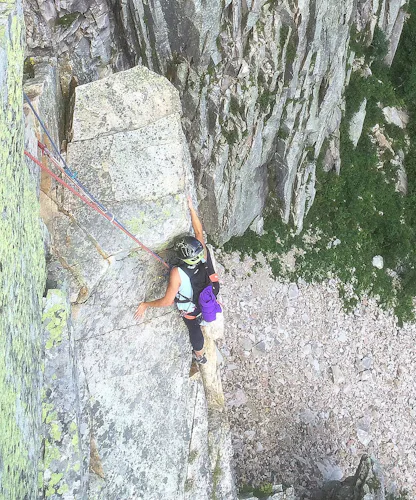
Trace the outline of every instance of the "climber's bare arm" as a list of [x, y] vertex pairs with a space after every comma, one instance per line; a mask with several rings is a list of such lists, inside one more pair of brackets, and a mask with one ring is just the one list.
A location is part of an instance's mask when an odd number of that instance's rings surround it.
[[134, 317], [136, 320], [143, 316], [145, 312], [148, 307], [164, 307], [172, 305], [175, 297], [179, 289], [181, 282], [179, 272], [176, 267], [171, 270], [169, 282], [165, 295], [159, 299], [147, 302], [141, 302], [135, 312]]
[[201, 242], [204, 247], [205, 251], [205, 258], [206, 256], [206, 250], [203, 232], [203, 229], [202, 224], [193, 206], [192, 200], [190, 196], [188, 196], [188, 204], [191, 216], [191, 218], [192, 224], [196, 239], [197, 239]]

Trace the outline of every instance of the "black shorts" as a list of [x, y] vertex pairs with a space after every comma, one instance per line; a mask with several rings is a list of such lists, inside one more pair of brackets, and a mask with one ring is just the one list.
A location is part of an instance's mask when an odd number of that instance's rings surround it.
[[[189, 332], [189, 336], [192, 347], [194, 351], [202, 351], [204, 344], [204, 339], [201, 328], [200, 323], [201, 316], [194, 319], [189, 319], [182, 317], [187, 327]], [[189, 315], [194, 314], [194, 312]]]

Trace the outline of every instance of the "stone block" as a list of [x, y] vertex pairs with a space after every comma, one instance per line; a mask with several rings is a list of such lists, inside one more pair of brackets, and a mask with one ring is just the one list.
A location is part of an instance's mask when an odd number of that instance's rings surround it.
[[122, 131], [140, 129], [171, 115], [181, 116], [181, 108], [178, 94], [174, 87], [164, 78], [142, 66], [137, 66], [129, 70], [77, 87], [75, 97], [76, 101], [73, 120], [72, 142], [90, 140], [102, 136], [108, 136]]

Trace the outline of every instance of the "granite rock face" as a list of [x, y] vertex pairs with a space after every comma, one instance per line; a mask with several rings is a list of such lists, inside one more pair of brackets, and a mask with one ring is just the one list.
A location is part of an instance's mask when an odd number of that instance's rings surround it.
[[198, 0], [107, 2], [62, 2], [42, 1], [40, 10], [32, 0], [26, 0], [29, 51], [39, 57], [53, 51], [59, 54], [64, 92], [69, 93], [70, 79], [83, 83], [137, 64], [142, 64], [169, 78], [179, 91], [184, 112], [182, 122], [190, 147], [199, 199], [207, 231], [217, 242], [224, 242], [234, 235], [241, 235], [262, 212], [268, 194], [279, 199], [283, 220], [294, 222], [299, 232], [315, 195], [315, 175], [319, 154], [325, 155], [325, 169], [339, 169], [339, 131], [343, 102], [343, 92], [348, 79], [348, 69], [354, 57], [349, 47], [352, 28], [365, 34], [369, 44], [377, 24], [389, 39], [389, 52], [385, 61], [391, 64], [405, 18], [406, 0], [324, 2], [306, 1], [295, 4], [287, 0], [214, 1], [208, 2]]
[[[207, 413], [202, 390], [189, 382], [191, 350], [186, 328], [175, 309], [149, 309], [143, 319], [137, 321], [132, 317], [140, 301], [163, 297], [167, 282], [166, 268], [122, 232], [118, 230], [71, 194], [59, 192], [55, 199], [60, 208], [48, 220], [54, 257], [49, 266], [49, 281], [57, 283], [68, 280], [72, 306], [74, 349], [78, 352], [91, 404], [88, 440], [80, 426], [79, 432], [85, 443], [82, 451], [89, 456], [88, 498], [133, 498], [150, 500], [192, 498], [191, 492], [211, 491], [213, 478], [209, 453]], [[190, 221], [185, 195], [194, 191], [189, 152], [181, 126], [181, 109], [178, 93], [168, 81], [144, 67], [137, 67], [76, 89], [72, 131], [67, 151], [67, 162], [86, 188], [107, 207], [111, 214], [152, 250], [160, 250], [172, 243], [175, 237], [190, 230]]]
[[37, 498], [38, 478], [38, 465], [41, 447], [40, 429], [41, 419], [42, 348], [41, 321], [41, 303], [45, 280], [45, 262], [38, 200], [36, 194], [38, 179], [31, 175], [23, 155], [25, 137], [23, 124], [22, 85], [24, 27], [22, 2], [3, 2], [0, 8], [0, 230], [0, 404], [1, 411], [0, 426], [0, 498]]
[[83, 372], [78, 365], [78, 358], [70, 318], [71, 311], [67, 294], [61, 290], [49, 289], [44, 300], [43, 316], [45, 356], [44, 360], [44, 377], [42, 413], [44, 444], [44, 457], [42, 467], [42, 492], [45, 497], [70, 499], [77, 498], [87, 498], [87, 487], [90, 441], [88, 403], [88, 394]]
[[[180, 465], [186, 463], [190, 431], [186, 417], [189, 397], [187, 375], [190, 360], [188, 340], [183, 326], [173, 310], [150, 312], [139, 324], [132, 318], [139, 301], [163, 295], [166, 280], [163, 275], [163, 266], [141, 250], [134, 252], [138, 245], [71, 195], [65, 194], [64, 207], [70, 216], [54, 219], [55, 251], [72, 271], [71, 298], [79, 303], [74, 331], [91, 399], [91, 437], [95, 444], [96, 465], [89, 478], [89, 498], [179, 498], [185, 482], [185, 469]], [[68, 162], [91, 192], [111, 209], [118, 218], [147, 245], [157, 249], [190, 228], [185, 207], [185, 185], [190, 183], [189, 159], [180, 125], [180, 106], [174, 88], [164, 79], [143, 68], [136, 68], [76, 89], [72, 142], [68, 146]], [[155, 276], [161, 276], [152, 290]]]

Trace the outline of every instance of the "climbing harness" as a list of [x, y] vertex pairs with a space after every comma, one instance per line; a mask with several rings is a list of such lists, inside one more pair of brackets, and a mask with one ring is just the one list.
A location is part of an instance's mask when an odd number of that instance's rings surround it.
[[191, 314], [183, 314], [182, 312], [181, 317], [185, 318], [189, 320], [198, 320], [200, 322], [202, 319], [202, 314], [200, 313], [197, 315], [196, 316]]
[[76, 196], [128, 236], [144, 250], [162, 263], [166, 268], [171, 269], [170, 265], [164, 261], [161, 257], [151, 250], [136, 238], [121, 222], [116, 219], [115, 215], [105, 208], [87, 189], [78, 179], [77, 172], [73, 172], [68, 166], [50, 135], [45, 125], [36, 111], [27, 95], [23, 93], [24, 97], [50, 142], [58, 157], [51, 153], [44, 144], [38, 141], [38, 146], [44, 156], [48, 158], [59, 171], [66, 176], [68, 180], [73, 186], [57, 175], [25, 149], [24, 154], [40, 167], [44, 171], [59, 183], [70, 191]]

